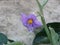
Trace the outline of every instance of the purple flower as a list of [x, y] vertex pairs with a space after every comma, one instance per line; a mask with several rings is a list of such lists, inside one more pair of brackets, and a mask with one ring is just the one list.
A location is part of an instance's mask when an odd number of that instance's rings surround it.
[[30, 15], [22, 14], [21, 13], [21, 18], [23, 25], [27, 27], [29, 31], [33, 31], [33, 29], [41, 26], [42, 25], [41, 22], [39, 22], [34, 14], [28, 14]]

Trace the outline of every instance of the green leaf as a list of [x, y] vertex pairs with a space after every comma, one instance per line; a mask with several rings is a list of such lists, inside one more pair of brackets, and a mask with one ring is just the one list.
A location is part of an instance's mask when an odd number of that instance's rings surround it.
[[[50, 43], [48, 39], [44, 28], [43, 29], [43, 25], [42, 28], [38, 27], [40, 28], [36, 28], [37, 31], [37, 29], [41, 31], [37, 33], [33, 41], [33, 45], [38, 44], [42, 44], [40, 43], [45, 44]], [[53, 28], [57, 34], [58, 33], [60, 36], [60, 22], [54, 22], [46, 24], [48, 27], [49, 29], [49, 26]], [[57, 37], [58, 37], [58, 36], [57, 35]]]
[[0, 43], [0, 45], [3, 45], [3, 43]]
[[40, 6], [41, 7], [43, 8], [46, 4], [48, 1], [49, 0], [36, 0]]
[[49, 0], [40, 0], [41, 5], [44, 6], [45, 6], [48, 1]]
[[49, 27], [51, 36], [51, 41], [52, 45], [59, 45], [59, 35], [55, 32], [53, 28]]
[[41, 44], [46, 44], [50, 43], [45, 32], [44, 27], [41, 31], [40, 29], [40, 32], [36, 34], [36, 35], [33, 41], [33, 45], [35, 45], [38, 44], [36, 45]]
[[53, 23], [48, 23], [47, 26], [49, 27], [51, 27], [55, 30], [56, 34], [57, 32], [60, 38], [60, 22], [51, 22]]
[[41, 44], [46, 44], [50, 43], [47, 37], [43, 36], [39, 37], [36, 37], [34, 40], [33, 45], [35, 45], [38, 44], [36, 45]]
[[52, 27], [55, 31], [56, 32], [59, 34], [60, 34], [60, 22], [51, 22], [53, 23], [48, 23], [47, 25], [48, 27]]
[[60, 37], [59, 39], [59, 45], [60, 43]]
[[7, 36], [2, 33], [0, 33], [0, 43], [5, 44], [7, 44], [8, 39]]
[[5, 45], [25, 45], [21, 42], [13, 42], [11, 43]]

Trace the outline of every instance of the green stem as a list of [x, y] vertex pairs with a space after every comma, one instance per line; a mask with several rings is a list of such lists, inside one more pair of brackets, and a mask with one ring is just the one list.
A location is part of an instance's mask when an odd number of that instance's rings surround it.
[[[51, 40], [50, 35], [50, 33], [47, 26], [45, 21], [44, 16], [41, 16], [41, 20], [43, 24], [43, 26], [45, 30], [49, 40]], [[39, 15], [40, 15], [40, 14], [39, 13]]]
[[38, 0], [36, 0], [38, 4], [40, 10], [39, 14], [41, 17], [42, 22], [44, 27], [49, 40], [51, 41], [50, 36], [50, 34], [47, 26], [43, 15], [43, 10], [41, 5]]
[[43, 4], [43, 8], [45, 6], [48, 1], [48, 0]]

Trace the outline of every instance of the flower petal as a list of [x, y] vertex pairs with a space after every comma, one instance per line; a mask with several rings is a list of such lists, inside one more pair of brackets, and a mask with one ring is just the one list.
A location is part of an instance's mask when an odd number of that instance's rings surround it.
[[33, 26], [34, 27], [36, 28], [42, 26], [42, 23], [37, 20], [35, 20]]
[[27, 18], [26, 14], [22, 13], [21, 14], [21, 19], [23, 19], [23, 20]]
[[26, 27], [27, 23], [26, 24], [27, 21], [27, 16], [25, 14], [21, 13], [21, 20], [24, 26], [25, 25]]
[[28, 30], [28, 31], [33, 32], [34, 29], [32, 25], [33, 24], [27, 26]]
[[[39, 22], [34, 14], [31, 14], [27, 16], [26, 14], [22, 13], [21, 14], [21, 20], [24, 26], [28, 28], [28, 31], [32, 31], [30, 32], [34, 31], [34, 28], [40, 27], [42, 25], [41, 22]], [[33, 23], [32, 24], [28, 24], [28, 20], [30, 19], [33, 19]]]
[[33, 18], [31, 19], [36, 20], [36, 16], [34, 14], [30, 14], [28, 17], [29, 18]]

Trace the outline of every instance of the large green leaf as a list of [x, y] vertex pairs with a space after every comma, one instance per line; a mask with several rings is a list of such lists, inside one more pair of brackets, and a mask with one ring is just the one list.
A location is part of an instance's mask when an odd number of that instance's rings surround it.
[[53, 23], [49, 23], [47, 24], [48, 28], [49, 26], [53, 28], [57, 33], [60, 33], [60, 22], [54, 22]]
[[3, 43], [0, 43], [0, 45], [3, 45]]
[[52, 45], [59, 45], [59, 35], [55, 32], [53, 28], [49, 27], [50, 32], [51, 40]]
[[[49, 43], [49, 41], [46, 34], [44, 30], [44, 28], [42, 28], [39, 33], [37, 33], [33, 41], [33, 45], [38, 44], [40, 44], [43, 43], [41, 44], [45, 43], [43, 44], [47, 43], [45, 44]], [[53, 28], [57, 34], [58, 33], [60, 36], [60, 22], [51, 22], [53, 23], [49, 23], [47, 24], [48, 28], [49, 26]], [[38, 29], [40, 29], [39, 27]], [[37, 29], [36, 28], [36, 30], [37, 30]], [[46, 39], [45, 40], [45, 38], [46, 38]]]
[[1, 45], [6, 44], [7, 44], [8, 39], [7, 36], [2, 33], [0, 33], [0, 43]]
[[[36, 34], [35, 38], [34, 38], [34, 40], [33, 40], [33, 45], [42, 44], [44, 43], [45, 44], [49, 43], [49, 41], [46, 34], [44, 28], [42, 30], [40, 30], [40, 32]], [[40, 28], [39, 28], [40, 29]]]

